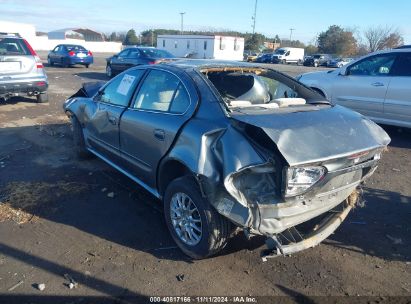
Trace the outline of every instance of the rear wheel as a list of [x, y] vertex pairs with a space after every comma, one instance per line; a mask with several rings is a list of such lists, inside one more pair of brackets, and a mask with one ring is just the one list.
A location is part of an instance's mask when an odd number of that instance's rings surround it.
[[88, 157], [90, 156], [90, 152], [86, 149], [84, 136], [83, 131], [83, 129], [80, 123], [75, 115], [71, 115], [71, 121], [73, 134], [74, 148], [76, 153], [78, 157], [83, 159]]
[[282, 61], [282, 64], [286, 64], [287, 62], [284, 58]]
[[318, 67], [319, 66], [318, 62], [314, 62], [314, 67]]
[[89, 68], [89, 64], [86, 64], [85, 67], [88, 68]]
[[48, 101], [48, 93], [46, 92], [42, 93], [41, 93], [36, 96], [37, 102], [38, 103], [47, 103]]
[[303, 64], [303, 61], [302, 60], [298, 60], [297, 62], [297, 66], [298, 64], [299, 66]]
[[186, 254], [194, 259], [202, 259], [213, 255], [223, 249], [231, 232], [231, 223], [225, 218], [219, 214], [201, 194], [198, 186], [193, 177], [188, 176], [184, 176], [173, 181], [167, 188], [164, 198], [164, 210], [165, 220], [172, 237], [180, 249]]

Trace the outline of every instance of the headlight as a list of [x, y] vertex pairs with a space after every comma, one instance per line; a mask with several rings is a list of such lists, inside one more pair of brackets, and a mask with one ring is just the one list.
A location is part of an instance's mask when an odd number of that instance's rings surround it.
[[318, 166], [308, 166], [306, 167], [291, 167], [287, 169], [286, 177], [285, 194], [286, 197], [295, 196], [301, 194], [305, 192], [325, 176], [326, 170], [324, 167]]

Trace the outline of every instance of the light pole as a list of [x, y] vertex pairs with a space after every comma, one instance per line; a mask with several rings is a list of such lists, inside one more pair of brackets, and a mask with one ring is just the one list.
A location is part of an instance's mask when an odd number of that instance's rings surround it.
[[253, 22], [252, 26], [253, 32], [252, 32], [254, 36], [255, 32], [256, 19], [257, 5], [258, 0], [255, 0], [254, 15], [252, 17]]
[[292, 40], [292, 34], [295, 29], [294, 28], [290, 28], [290, 40], [289, 38], [290, 42], [290, 46], [291, 44], [291, 40], [292, 42], [291, 38]]
[[181, 18], [181, 33], [179, 34], [183, 35], [184, 27], [184, 14], [186, 14], [186, 12], [180, 12]]

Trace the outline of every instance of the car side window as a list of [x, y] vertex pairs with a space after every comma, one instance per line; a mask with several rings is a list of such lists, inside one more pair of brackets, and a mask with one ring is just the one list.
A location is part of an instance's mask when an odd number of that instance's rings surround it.
[[164, 71], [152, 70], [144, 81], [137, 96], [134, 104], [134, 108], [144, 110], [163, 112], [167, 112], [177, 114], [181, 114], [185, 112], [190, 103], [188, 94], [178, 78], [170, 73]]
[[347, 75], [351, 75], [358, 76], [356, 75], [365, 76], [386, 76], [390, 74], [396, 56], [393, 54], [381, 54], [383, 55], [372, 56], [350, 66], [347, 70]]
[[399, 54], [392, 70], [392, 75], [395, 76], [411, 76], [411, 53], [402, 53], [400, 54]]
[[126, 57], [129, 58], [134, 58], [132, 59], [139, 58], [140, 58], [140, 51], [137, 49], [133, 49], [129, 51]]
[[118, 54], [118, 57], [128, 57], [128, 55], [130, 51], [131, 50], [128, 49], [124, 50]]
[[115, 78], [97, 95], [96, 100], [102, 102], [125, 107], [128, 106], [130, 100], [133, 94], [135, 88], [138, 82], [144, 74], [144, 70], [137, 69], [129, 71], [120, 75]]
[[60, 46], [56, 46], [54, 50], [52, 51], [54, 52], [58, 52], [60, 50]]

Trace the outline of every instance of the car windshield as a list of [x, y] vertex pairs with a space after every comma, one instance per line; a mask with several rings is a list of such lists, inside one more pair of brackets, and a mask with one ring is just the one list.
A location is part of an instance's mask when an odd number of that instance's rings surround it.
[[66, 45], [67, 50], [70, 51], [86, 51], [86, 50], [83, 46], [79, 45]]
[[277, 54], [282, 55], [286, 53], [286, 50], [278, 49], [280, 50], [276, 50], [275, 54]]
[[174, 58], [174, 56], [170, 53], [166, 51], [152, 48], [153, 49], [146, 48], [148, 49], [140, 49], [140, 50], [146, 57], [155, 58]]
[[22, 39], [6, 38], [0, 38], [0, 55], [30, 55], [30, 52], [27, 47], [24, 43]]

